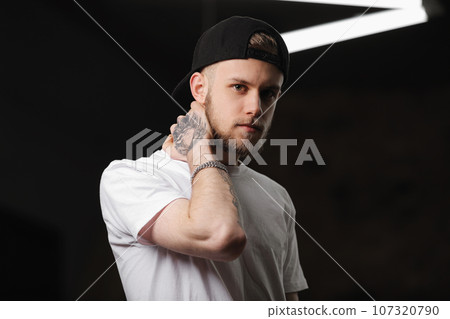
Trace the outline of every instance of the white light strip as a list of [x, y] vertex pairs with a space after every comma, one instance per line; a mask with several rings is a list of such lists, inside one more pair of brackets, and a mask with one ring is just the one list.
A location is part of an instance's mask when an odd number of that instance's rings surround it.
[[283, 1], [289, 1], [310, 3], [325, 4], [337, 5], [350, 6], [356, 6], [369, 7], [371, 6], [375, 8], [393, 8], [391, 9], [400, 8], [407, 9], [416, 8], [420, 8], [422, 5], [422, 0], [379, 0], [375, 2], [375, 0], [280, 0]]
[[351, 18], [288, 32], [281, 34], [287, 45], [289, 52], [292, 53], [334, 43], [395, 29], [426, 22], [428, 18], [424, 8], [417, 8], [415, 9], [401, 9], [389, 10], [365, 15], [361, 17]]

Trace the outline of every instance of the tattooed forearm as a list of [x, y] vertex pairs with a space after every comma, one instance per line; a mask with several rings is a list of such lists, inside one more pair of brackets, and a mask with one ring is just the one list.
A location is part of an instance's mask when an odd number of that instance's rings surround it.
[[229, 175], [224, 171], [220, 169], [218, 169], [218, 171], [222, 178], [229, 186], [229, 191], [233, 198], [232, 202], [234, 206], [238, 209], [238, 206], [239, 204], [237, 196], [233, 186]]
[[185, 155], [192, 149], [197, 140], [203, 138], [206, 133], [206, 124], [197, 114], [193, 113], [192, 115], [187, 114], [184, 118], [183, 117], [175, 128], [173, 134], [174, 140], [174, 144], [175, 148], [180, 154]]

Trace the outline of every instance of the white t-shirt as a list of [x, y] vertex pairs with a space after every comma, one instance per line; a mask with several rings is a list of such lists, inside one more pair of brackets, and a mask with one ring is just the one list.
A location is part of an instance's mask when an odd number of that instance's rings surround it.
[[170, 159], [164, 151], [159, 150], [149, 157], [141, 158], [136, 161], [127, 160], [113, 161], [103, 173], [100, 185], [100, 199], [103, 216], [108, 232], [108, 237], [117, 265], [126, 296], [128, 300], [284, 300], [285, 293], [299, 291], [308, 287], [299, 262], [297, 243], [295, 232], [295, 210], [287, 191], [281, 186], [269, 178], [243, 165], [228, 168], [239, 202], [240, 222], [247, 236], [247, 244], [241, 256], [232, 262], [215, 262], [210, 260], [177, 253], [156, 245], [151, 245], [138, 238], [138, 232], [152, 217], [168, 204], [178, 198], [191, 199], [190, 171], [187, 163]]

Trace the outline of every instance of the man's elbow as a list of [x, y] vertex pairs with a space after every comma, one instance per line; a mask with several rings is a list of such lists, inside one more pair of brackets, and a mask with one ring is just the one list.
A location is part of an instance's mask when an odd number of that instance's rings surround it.
[[245, 233], [242, 228], [238, 225], [228, 226], [230, 227], [223, 226], [222, 229], [213, 235], [210, 242], [210, 247], [212, 251], [212, 260], [226, 262], [231, 261], [239, 257], [243, 251], [245, 247], [246, 243], [246, 237]]

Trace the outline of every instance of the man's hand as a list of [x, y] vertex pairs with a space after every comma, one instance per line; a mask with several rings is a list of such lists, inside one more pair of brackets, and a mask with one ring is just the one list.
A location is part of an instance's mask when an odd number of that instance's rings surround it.
[[186, 156], [179, 153], [177, 151], [174, 146], [173, 137], [172, 133], [171, 135], [170, 133], [169, 135], [164, 142], [162, 146], [162, 148], [165, 152], [169, 154], [169, 155], [172, 159], [187, 162], [187, 158]]
[[[199, 103], [195, 101], [192, 102], [190, 111], [184, 116], [179, 116], [177, 119], [177, 123], [172, 125], [170, 128], [171, 133], [163, 144], [163, 148], [173, 159], [185, 161], [189, 163], [191, 169], [200, 164], [201, 160], [200, 158], [194, 158], [193, 154], [210, 153], [210, 147], [204, 143], [198, 143], [202, 140], [212, 139], [212, 131], [208, 120], [205, 113], [205, 107]], [[198, 149], [194, 152], [194, 147], [202, 147], [202, 150]]]

